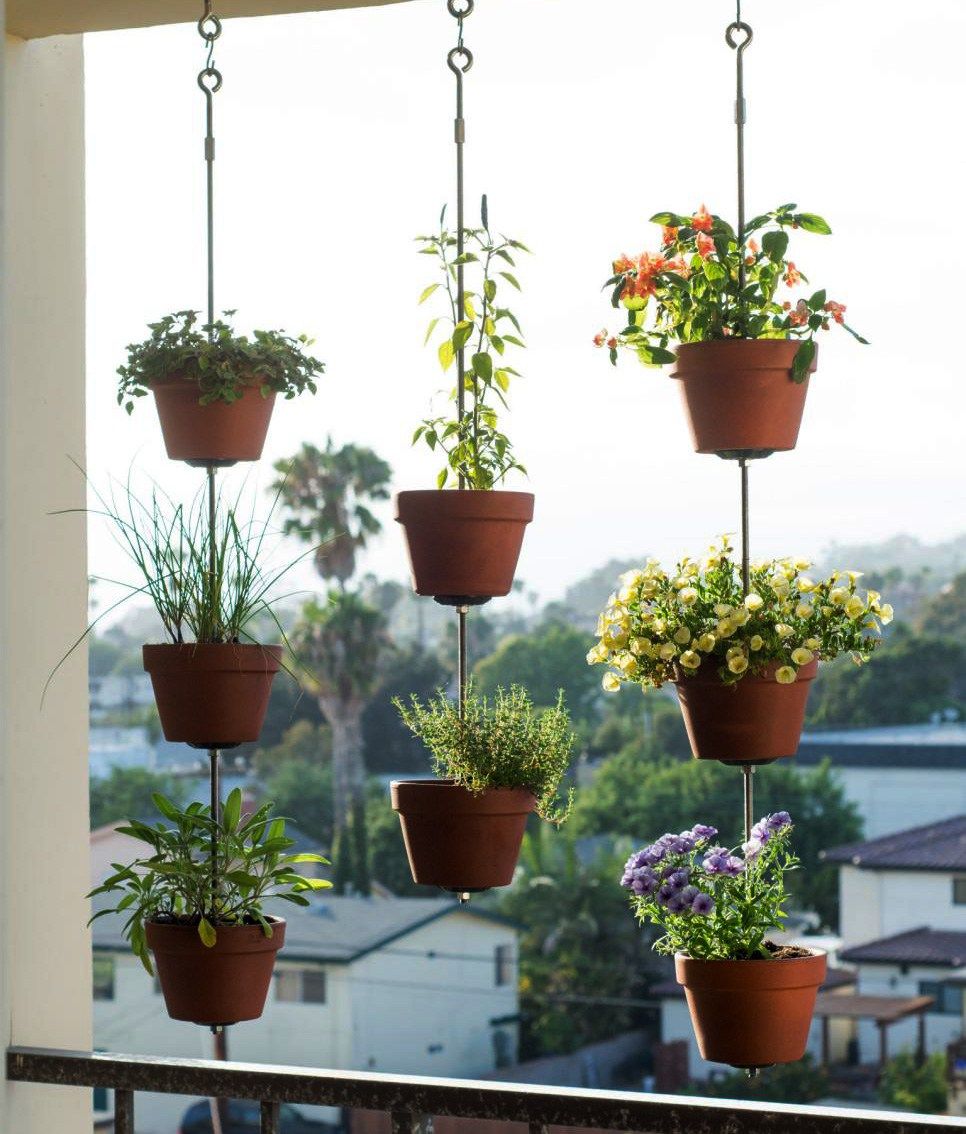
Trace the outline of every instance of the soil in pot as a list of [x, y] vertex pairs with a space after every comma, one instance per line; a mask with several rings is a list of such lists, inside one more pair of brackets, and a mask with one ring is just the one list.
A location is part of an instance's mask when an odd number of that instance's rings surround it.
[[178, 644], [145, 645], [142, 652], [144, 668], [150, 675], [164, 735], [167, 740], [187, 743], [198, 748], [227, 748], [258, 739], [267, 709], [272, 682], [281, 664], [282, 647], [233, 643], [219, 644]]
[[508, 594], [512, 586], [526, 526], [533, 519], [534, 497], [531, 493], [503, 491], [424, 490], [400, 492], [395, 499], [396, 519], [403, 527], [410, 563], [414, 590], [417, 594], [431, 596], [444, 605], [476, 605], [491, 598]]
[[259, 924], [216, 928], [217, 940], [211, 948], [202, 943], [195, 925], [170, 922], [146, 922], [145, 930], [168, 1013], [173, 1019], [211, 1026], [256, 1019], [261, 1016], [271, 981], [276, 954], [284, 945], [286, 924], [284, 919], [269, 917], [274, 932], [268, 938]]
[[771, 959], [739, 960], [695, 960], [680, 953], [675, 956], [676, 981], [683, 985], [700, 1054], [706, 1060], [743, 1068], [795, 1062], [804, 1056], [818, 989], [826, 978], [827, 955], [819, 950], [799, 950], [799, 956], [773, 954]]
[[258, 461], [261, 456], [276, 396], [271, 390], [264, 396], [259, 384], [246, 385], [240, 399], [229, 404], [219, 399], [207, 405], [199, 405], [199, 387], [196, 381], [172, 374], [167, 379], [152, 382], [151, 389], [154, 395], [167, 454], [170, 459], [184, 461], [194, 466], [208, 465], [227, 466], [240, 461]]
[[800, 668], [795, 682], [783, 686], [775, 680], [776, 663], [756, 675], [747, 673], [735, 684], [726, 684], [718, 677], [713, 659], [706, 659], [702, 668], [692, 676], [679, 675], [674, 682], [693, 755], [697, 759], [717, 760], [729, 764], [765, 764], [782, 757], [795, 756], [803, 727], [808, 694], [818, 668], [817, 659]]
[[[792, 365], [800, 344], [790, 340], [746, 340], [736, 339], [682, 344], [676, 349], [677, 361], [670, 375], [678, 380], [695, 450], [727, 457], [759, 457], [796, 448], [809, 379], [797, 384], [792, 377]], [[809, 371], [816, 370], [817, 351]]]
[[490, 789], [475, 795], [450, 779], [420, 781], [394, 781], [391, 785], [392, 807], [398, 812], [413, 878], [416, 883], [439, 887], [455, 893], [480, 891], [508, 885], [512, 879], [528, 817], [536, 807], [536, 797], [526, 789]]

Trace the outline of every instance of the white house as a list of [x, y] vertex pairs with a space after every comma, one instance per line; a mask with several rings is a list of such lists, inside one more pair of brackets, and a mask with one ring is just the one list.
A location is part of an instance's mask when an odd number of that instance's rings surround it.
[[[841, 932], [845, 946], [840, 954], [842, 960], [857, 967], [859, 994], [876, 996], [931, 996], [935, 1003], [926, 1015], [925, 1036], [927, 1051], [943, 1050], [964, 1031], [964, 996], [960, 970], [966, 969], [966, 813], [953, 818], [825, 852], [826, 861], [840, 864]], [[917, 1041], [916, 1023], [911, 1019], [894, 1025], [889, 1048], [914, 1047]], [[863, 1021], [858, 1030], [862, 1060], [874, 1061], [879, 1041], [872, 1024]]]
[[[286, 906], [287, 932], [263, 1018], [228, 1029], [228, 1057], [243, 1061], [474, 1078], [515, 1059], [517, 1046], [517, 930], [513, 923], [478, 908], [443, 899], [321, 897], [307, 910]], [[94, 1037], [97, 1048], [197, 1058], [212, 1056], [212, 1038], [208, 1030], [168, 1019], [159, 992], [121, 936], [122, 919], [109, 916], [94, 924]], [[138, 1094], [137, 1134], [171, 1134], [193, 1098]]]

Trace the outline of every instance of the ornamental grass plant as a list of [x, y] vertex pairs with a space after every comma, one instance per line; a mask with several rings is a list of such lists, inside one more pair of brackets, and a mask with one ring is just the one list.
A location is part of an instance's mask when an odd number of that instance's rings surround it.
[[645, 366], [660, 366], [676, 361], [668, 345], [727, 339], [787, 339], [800, 342], [792, 372], [794, 380], [803, 382], [815, 357], [815, 335], [837, 323], [863, 344], [867, 342], [845, 322], [845, 305], [829, 298], [824, 288], [795, 299], [795, 290], [809, 280], [787, 256], [790, 229], [825, 235], [832, 233], [827, 221], [815, 214], [797, 211], [797, 204], [787, 203], [746, 223], [741, 246], [732, 226], [702, 206], [692, 215], [662, 212], [650, 219], [662, 227], [661, 251], [632, 257], [623, 255], [613, 262], [613, 273], [603, 286], [610, 289], [612, 307], [627, 310], [627, 325], [614, 335], [602, 330], [594, 339], [595, 345], [606, 348], [614, 365], [620, 350], [629, 350]]
[[537, 798], [536, 813], [545, 820], [558, 826], [568, 818], [574, 797], [572, 789], [561, 799], [559, 787], [568, 769], [575, 738], [561, 692], [554, 707], [541, 712], [535, 709], [526, 690], [515, 684], [508, 691], [498, 687], [492, 700], [468, 690], [462, 715], [459, 704], [441, 692], [425, 705], [413, 694], [407, 703], [398, 697], [393, 701], [405, 725], [430, 750], [437, 776], [451, 779], [474, 794], [497, 788], [527, 789]]
[[684, 557], [670, 573], [650, 559], [644, 568], [623, 573], [619, 590], [611, 595], [597, 625], [598, 642], [587, 654], [588, 664], [607, 666], [602, 682], [605, 691], [617, 692], [625, 682], [640, 685], [644, 690], [710, 670], [728, 685], [773, 668], [775, 681], [786, 685], [795, 682], [799, 669], [815, 660], [827, 661], [849, 652], [857, 664], [866, 661], [880, 640], [881, 626], [891, 621], [894, 612], [877, 591], [858, 589], [859, 571], [837, 571], [817, 581], [807, 574], [812, 565], [804, 558], [787, 558], [752, 562], [747, 595], [744, 591], [740, 561], [735, 560], [728, 536], [710, 547], [703, 561]]
[[784, 811], [763, 817], [752, 829], [750, 839], [739, 847], [731, 849], [714, 843], [718, 830], [702, 823], [678, 834], [668, 833], [628, 858], [620, 884], [629, 891], [632, 910], [642, 924], [652, 924], [664, 932], [653, 947], [663, 954], [683, 954], [695, 960], [749, 960], [772, 957], [766, 938], [769, 931], [780, 929], [785, 917], [785, 875], [799, 864], [789, 845], [792, 828], [791, 816]]

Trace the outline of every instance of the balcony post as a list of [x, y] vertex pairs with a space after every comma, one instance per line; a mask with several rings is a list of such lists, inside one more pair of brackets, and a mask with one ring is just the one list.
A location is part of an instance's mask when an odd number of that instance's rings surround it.
[[[84, 516], [51, 516], [52, 510], [84, 506], [84, 479], [68, 460], [85, 461], [85, 259], [83, 54], [80, 36], [27, 42], [6, 36], [2, 88], [2, 224], [0, 230], [3, 290], [0, 312], [0, 840], [0, 1030], [16, 1043], [87, 1049], [91, 1046], [91, 956], [88, 930], [89, 846], [86, 649], [80, 648], [58, 676], [43, 705], [40, 697], [49, 672], [86, 623], [87, 579]], [[0, 1130], [14, 1134], [90, 1134], [92, 1102], [90, 1090], [29, 1089], [20, 1084], [0, 1083]]]

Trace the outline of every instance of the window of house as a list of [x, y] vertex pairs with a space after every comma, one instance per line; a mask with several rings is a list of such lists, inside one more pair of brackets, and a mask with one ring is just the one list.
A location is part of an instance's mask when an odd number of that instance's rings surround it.
[[93, 959], [93, 1000], [115, 1000], [115, 961], [113, 957], [107, 956], [95, 955]]
[[953, 879], [953, 905], [966, 905], [966, 877], [958, 877]]
[[931, 1013], [961, 1016], [963, 1012], [963, 1000], [964, 992], [962, 987], [937, 981], [920, 981], [919, 986], [919, 994], [923, 996], [932, 996], [935, 1002], [929, 1010]]
[[513, 945], [506, 944], [495, 947], [495, 983], [498, 987], [512, 984], [514, 979], [513, 964]]
[[326, 1004], [326, 972], [321, 969], [304, 969], [284, 968], [276, 972], [276, 999], [281, 1002]]

